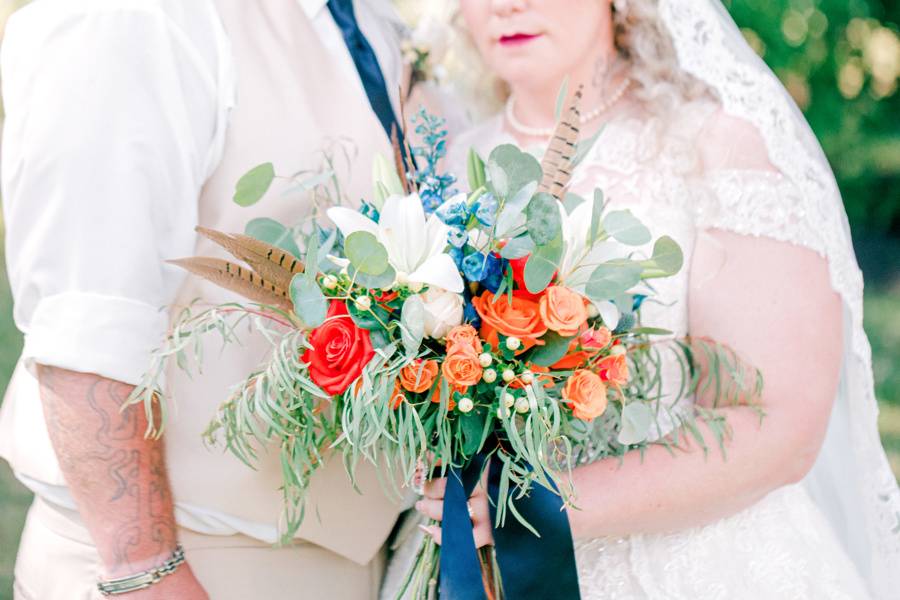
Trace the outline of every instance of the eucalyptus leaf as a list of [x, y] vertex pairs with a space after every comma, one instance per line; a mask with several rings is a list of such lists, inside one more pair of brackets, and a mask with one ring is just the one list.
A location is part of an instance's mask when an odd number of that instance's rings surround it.
[[667, 236], [663, 236], [658, 239], [654, 245], [652, 256], [652, 260], [659, 269], [668, 276], [674, 275], [680, 271], [684, 263], [684, 256], [680, 245], [673, 239]]
[[379, 275], [383, 273], [389, 268], [388, 255], [386, 248], [378, 241], [374, 234], [366, 231], [357, 231], [347, 237], [344, 244], [344, 251], [353, 266], [361, 273], [369, 275]]
[[649, 435], [653, 420], [653, 418], [650, 408], [645, 404], [638, 402], [632, 402], [623, 406], [621, 417], [621, 428], [618, 435], [618, 443], [625, 445], [633, 445], [646, 441]]
[[516, 195], [523, 187], [532, 182], [540, 182], [542, 175], [540, 164], [534, 156], [522, 151], [513, 144], [505, 144], [499, 146], [492, 151], [489, 157], [487, 170], [491, 177], [491, 183], [497, 196], [501, 198], [510, 198]]
[[291, 281], [290, 296], [293, 303], [295, 313], [307, 327], [314, 328], [319, 326], [325, 321], [328, 310], [328, 301], [315, 280], [311, 280], [302, 274], [296, 274]]
[[334, 265], [328, 256], [332, 251], [337, 240], [338, 230], [336, 229], [332, 229], [318, 250], [317, 255], [317, 261], [320, 271], [325, 271], [329, 269], [333, 269]]
[[301, 259], [301, 253], [290, 229], [289, 229], [282, 224], [270, 218], [263, 217], [253, 219], [246, 224], [244, 233], [249, 236], [277, 247], [290, 253], [297, 258]]
[[573, 169], [579, 165], [588, 155], [595, 145], [605, 128], [604, 125], [589, 138], [582, 140], [577, 143], [576, 152], [571, 165]]
[[407, 357], [414, 357], [418, 352], [424, 338], [425, 329], [424, 325], [425, 317], [425, 307], [421, 296], [417, 295], [413, 295], [406, 299], [401, 310], [401, 337]]
[[360, 272], [353, 265], [349, 265], [348, 271], [350, 275], [354, 280], [356, 284], [369, 289], [382, 289], [387, 288], [395, 282], [396, 278], [396, 272], [393, 267], [388, 267], [383, 273], [376, 275], [370, 275]]
[[579, 195], [567, 191], [562, 201], [566, 214], [571, 214], [573, 210], [585, 202], [587, 202], [585, 198]]
[[569, 348], [573, 338], [569, 338], [563, 337], [553, 331], [549, 331], [540, 339], [545, 342], [543, 346], [536, 346], [531, 352], [528, 357], [528, 361], [539, 366], [546, 367], [550, 367], [565, 356]]
[[524, 234], [508, 241], [500, 251], [501, 257], [508, 260], [512, 260], [526, 256], [534, 251], [536, 246], [534, 242], [528, 234]]
[[525, 223], [525, 209], [532, 197], [538, 185], [538, 182], [531, 182], [526, 185], [510, 199], [504, 202], [501, 210], [498, 216], [495, 227], [496, 231], [496, 237], [500, 238], [504, 237], [513, 230]]
[[250, 206], [256, 203], [263, 197], [270, 187], [275, 177], [274, 167], [271, 162], [267, 162], [255, 167], [242, 176], [237, 182], [233, 199], [236, 204], [245, 207]]
[[316, 283], [317, 271], [314, 265], [317, 265], [319, 253], [318, 252], [319, 244], [318, 233], [316, 230], [309, 238], [309, 240], [306, 251], [306, 264], [313, 267], [304, 270], [304, 275], [306, 279], [313, 283]]
[[526, 222], [529, 234], [537, 246], [544, 246], [560, 238], [562, 233], [562, 222], [557, 199], [549, 194], [541, 192], [535, 195], [527, 205], [526, 214]]
[[642, 270], [641, 266], [631, 261], [611, 261], [599, 265], [591, 275], [585, 289], [586, 296], [595, 301], [611, 300], [624, 293], [640, 282]]
[[598, 187], [594, 192], [594, 196], [592, 206], [591, 221], [587, 243], [591, 246], [598, 239], [600, 232], [602, 215], [605, 205], [605, 201], [603, 191]]
[[632, 214], [630, 210], [621, 210], [609, 212], [603, 220], [604, 230], [611, 237], [624, 244], [631, 245], [641, 245], [647, 243], [651, 240], [651, 235], [649, 229], [645, 226]]
[[524, 278], [527, 290], [534, 295], [541, 292], [550, 284], [558, 269], [563, 252], [563, 245], [560, 237], [550, 243], [542, 246], [538, 246], [527, 261], [524, 271]]

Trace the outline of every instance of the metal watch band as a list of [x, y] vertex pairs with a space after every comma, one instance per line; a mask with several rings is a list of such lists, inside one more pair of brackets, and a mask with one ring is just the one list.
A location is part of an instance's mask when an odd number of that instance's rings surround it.
[[173, 553], [161, 566], [133, 575], [115, 579], [98, 582], [98, 589], [105, 596], [124, 594], [147, 588], [158, 582], [164, 577], [174, 572], [185, 560], [182, 546], [178, 543]]

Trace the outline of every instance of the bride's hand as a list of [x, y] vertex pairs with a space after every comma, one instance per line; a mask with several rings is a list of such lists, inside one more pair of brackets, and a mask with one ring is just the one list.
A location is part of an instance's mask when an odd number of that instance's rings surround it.
[[[473, 527], [473, 537], [477, 548], [493, 544], [491, 522], [488, 497], [486, 491], [486, 482], [484, 478], [475, 488], [468, 502], [470, 515]], [[440, 522], [443, 515], [443, 501], [445, 493], [447, 478], [441, 478], [424, 482], [424, 498], [418, 501], [414, 507], [417, 511], [434, 520]], [[441, 544], [441, 528], [437, 525], [420, 527], [426, 534], [432, 536], [437, 543]]]

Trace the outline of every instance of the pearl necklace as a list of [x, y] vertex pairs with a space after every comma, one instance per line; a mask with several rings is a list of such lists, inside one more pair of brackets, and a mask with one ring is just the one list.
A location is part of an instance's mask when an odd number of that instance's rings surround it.
[[[512, 129], [521, 134], [529, 137], [548, 138], [552, 136], [556, 127], [541, 128], [531, 127], [521, 122], [515, 115], [515, 97], [511, 95], [506, 105], [505, 116], [507, 121]], [[615, 91], [612, 95], [602, 101], [599, 106], [579, 117], [579, 121], [580, 125], [584, 125], [596, 119], [615, 105], [625, 95], [631, 84], [631, 80], [626, 78]]]

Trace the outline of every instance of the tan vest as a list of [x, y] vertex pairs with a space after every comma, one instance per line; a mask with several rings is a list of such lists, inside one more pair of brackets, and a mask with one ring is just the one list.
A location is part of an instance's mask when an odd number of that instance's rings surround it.
[[[255, 165], [271, 160], [279, 174], [287, 175], [320, 166], [323, 149], [336, 140], [350, 141], [355, 155], [349, 169], [342, 165], [339, 175], [347, 197], [354, 202], [371, 193], [371, 165], [375, 153], [390, 154], [389, 142], [358, 81], [347, 78], [346, 70], [335, 68], [335, 59], [327, 53], [296, 0], [217, 0], [219, 12], [231, 43], [237, 69], [237, 103], [231, 114], [223, 159], [203, 189], [199, 202], [199, 224], [226, 232], [241, 232], [248, 220], [266, 215], [288, 225], [299, 222], [311, 209], [308, 198], [283, 198], [277, 184], [260, 204], [249, 209], [236, 206], [231, 199], [238, 178]], [[173, 365], [167, 374], [168, 391], [176, 406], [165, 433], [170, 478], [176, 502], [215, 510], [254, 523], [277, 524], [282, 511], [281, 476], [278, 448], [262, 449], [257, 470], [250, 469], [229, 453], [205, 446], [201, 435], [231, 387], [265, 361], [269, 345], [259, 337], [243, 335], [243, 345], [223, 346], [215, 334], [205, 340], [203, 372], [190, 379]], [[388, 499], [379, 485], [375, 469], [363, 464], [358, 470], [359, 493], [352, 489], [338, 455], [312, 477], [305, 521], [298, 536], [361, 564], [369, 562], [384, 543], [399, 513], [398, 504]], [[63, 483], [48, 443], [28, 444], [30, 451], [4, 445], [0, 438], [0, 451], [23, 473], [49, 483]], [[210, 304], [239, 300], [235, 295], [190, 276], [179, 291], [176, 307], [197, 299]], [[5, 414], [6, 424], [35, 422], [34, 403], [20, 397], [3, 411], [27, 414]], [[34, 379], [20, 369], [10, 387], [19, 386], [15, 394], [37, 397]], [[197, 240], [196, 255], [225, 257], [221, 250], [205, 239]], [[36, 435], [46, 439], [45, 429]]]

